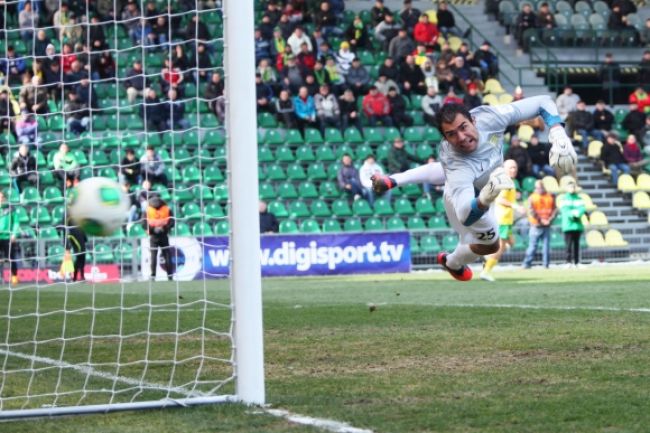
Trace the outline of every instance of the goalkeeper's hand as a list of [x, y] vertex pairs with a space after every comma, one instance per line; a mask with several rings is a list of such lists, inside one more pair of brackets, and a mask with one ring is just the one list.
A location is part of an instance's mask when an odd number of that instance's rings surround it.
[[373, 191], [377, 194], [382, 194], [391, 189], [397, 186], [395, 180], [388, 176], [384, 175], [372, 175], [371, 178]]
[[549, 155], [549, 163], [553, 168], [558, 170], [563, 174], [569, 174], [574, 172], [577, 162], [577, 156], [570, 139], [562, 126], [555, 126], [550, 129], [549, 134], [549, 142], [551, 143], [551, 147]]
[[481, 190], [478, 197], [480, 204], [481, 204], [487, 207], [494, 201], [501, 191], [514, 188], [515, 187], [514, 182], [506, 172], [502, 166], [493, 171], [490, 175], [488, 182]]

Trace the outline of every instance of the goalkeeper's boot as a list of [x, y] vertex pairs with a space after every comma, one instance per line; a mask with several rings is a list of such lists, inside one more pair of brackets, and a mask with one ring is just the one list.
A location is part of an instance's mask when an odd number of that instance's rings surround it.
[[11, 284], [13, 285], [17, 285], [19, 282], [18, 277], [16, 275], [12, 275], [11, 278]]
[[373, 191], [378, 194], [382, 194], [393, 188], [395, 188], [397, 185], [394, 179], [386, 175], [372, 175], [371, 178]]
[[466, 265], [462, 266], [460, 269], [456, 270], [449, 268], [446, 264], [448, 253], [442, 252], [437, 255], [437, 261], [443, 268], [449, 272], [451, 276], [457, 280], [462, 281], [468, 281], [472, 279], [473, 275], [472, 270]]

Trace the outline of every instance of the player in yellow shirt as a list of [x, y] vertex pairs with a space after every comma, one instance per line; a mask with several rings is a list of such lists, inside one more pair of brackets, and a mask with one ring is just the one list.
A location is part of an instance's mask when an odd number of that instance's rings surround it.
[[[494, 254], [487, 256], [485, 261], [484, 268], [480, 275], [481, 279], [491, 282], [495, 280], [491, 273], [492, 270], [496, 265], [505, 251], [514, 244], [513, 230], [513, 226], [515, 219], [515, 210], [519, 207], [517, 204], [517, 192], [516, 188], [512, 188], [501, 191], [495, 200], [496, 206], [496, 215], [499, 226], [499, 250]], [[503, 167], [506, 173], [512, 179], [516, 179], [518, 168], [516, 161], [510, 159], [503, 162]]]

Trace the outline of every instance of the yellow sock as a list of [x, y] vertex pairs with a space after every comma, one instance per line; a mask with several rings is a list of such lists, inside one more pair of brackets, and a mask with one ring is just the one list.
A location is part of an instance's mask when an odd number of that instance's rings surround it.
[[484, 270], [487, 272], [491, 272], [498, 262], [498, 260], [494, 258], [488, 258], [485, 263]]

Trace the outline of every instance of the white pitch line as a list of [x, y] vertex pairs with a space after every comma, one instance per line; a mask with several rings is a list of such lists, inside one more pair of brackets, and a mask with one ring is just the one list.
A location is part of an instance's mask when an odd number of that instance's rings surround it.
[[280, 409], [264, 409], [265, 412], [274, 416], [283, 418], [291, 422], [303, 425], [311, 426], [329, 431], [333, 433], [374, 433], [370, 430], [357, 428], [352, 426], [347, 423], [333, 420], [303, 416], [305, 415], [294, 414], [288, 411]]
[[56, 367], [70, 369], [83, 374], [101, 378], [112, 381], [120, 382], [128, 385], [161, 391], [178, 393], [188, 397], [193, 396], [204, 396], [204, 393], [194, 392], [188, 392], [186, 389], [178, 387], [171, 388], [167, 386], [160, 384], [139, 381], [131, 378], [115, 375], [111, 373], [100, 371], [88, 366], [71, 364], [67, 362], [57, 360], [50, 358], [26, 354], [19, 352], [15, 352], [10, 350], [0, 349], [0, 354], [14, 357]]
[[620, 312], [650, 313], [650, 307], [641, 307], [635, 308], [595, 306], [564, 306], [544, 305], [522, 304], [466, 304], [462, 303], [452, 304], [432, 303], [434, 304], [416, 304], [419, 305], [427, 305], [437, 307], [464, 308], [493, 308], [516, 309], [541, 310], [580, 311], [578, 310], [591, 311]]

